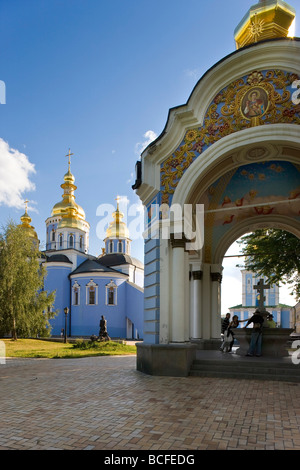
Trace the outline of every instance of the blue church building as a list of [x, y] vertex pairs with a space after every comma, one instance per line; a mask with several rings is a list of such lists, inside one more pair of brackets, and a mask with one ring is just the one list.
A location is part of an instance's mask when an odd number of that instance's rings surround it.
[[[102, 314], [106, 318], [108, 333], [111, 338], [143, 339], [143, 307], [144, 291], [143, 287], [144, 267], [142, 263], [130, 255], [130, 248], [131, 242], [128, 229], [123, 220], [124, 215], [120, 212], [118, 200], [116, 210], [112, 215], [113, 219], [106, 231], [105, 245], [100, 256], [89, 255], [89, 235], [90, 225], [85, 219], [85, 212], [75, 201], [74, 193], [77, 188], [74, 183], [75, 179], [71, 172], [69, 159], [68, 172], [64, 175], [62, 200], [54, 205], [50, 216], [46, 220], [46, 250], [42, 252], [42, 264], [46, 267], [47, 271], [44, 288], [48, 291], [56, 291], [55, 303], [52, 309], [58, 313], [51, 321], [51, 336], [59, 336], [65, 327], [65, 311], [67, 307], [67, 335], [71, 337], [88, 337], [99, 334], [99, 325]], [[21, 218], [22, 225], [38, 244], [37, 234], [30, 224], [31, 220], [26, 209], [25, 213]]]
[[[259, 275], [247, 270], [242, 270], [242, 304], [237, 305], [229, 308], [229, 312], [231, 313], [231, 318], [236, 314], [240, 320], [247, 320], [254, 314], [255, 309], [259, 307], [260, 294], [255, 287], [262, 277], [265, 285], [268, 278]], [[267, 311], [272, 315], [277, 327], [285, 328], [289, 328], [293, 327], [293, 322], [292, 307], [279, 302], [279, 285], [274, 284], [264, 291], [264, 304]], [[244, 323], [239, 326], [243, 327]]]

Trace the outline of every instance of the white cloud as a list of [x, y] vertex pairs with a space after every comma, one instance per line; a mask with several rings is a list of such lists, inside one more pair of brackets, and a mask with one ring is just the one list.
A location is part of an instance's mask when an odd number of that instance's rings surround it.
[[7, 142], [0, 138], [0, 205], [4, 205], [17, 208], [17, 209], [24, 208], [24, 200], [26, 197], [26, 193], [35, 190], [35, 184], [30, 180], [30, 176], [35, 173], [35, 168], [26, 155], [14, 149], [10, 148]]
[[128, 184], [134, 181], [134, 173], [132, 172], [130, 173], [130, 177], [126, 182], [126, 184]]
[[199, 78], [200, 74], [200, 69], [198, 68], [194, 68], [196, 69], [186, 69], [184, 72], [186, 76], [193, 79], [194, 80]]
[[130, 202], [128, 197], [126, 196], [128, 195], [120, 195], [122, 196], [118, 196], [119, 200], [119, 203], [120, 207], [123, 206], [127, 206]]
[[140, 155], [147, 146], [158, 137], [156, 133], [154, 131], [150, 130], [149, 130], [142, 136], [146, 139], [142, 142], [140, 142], [135, 145], [135, 150], [136, 154]]

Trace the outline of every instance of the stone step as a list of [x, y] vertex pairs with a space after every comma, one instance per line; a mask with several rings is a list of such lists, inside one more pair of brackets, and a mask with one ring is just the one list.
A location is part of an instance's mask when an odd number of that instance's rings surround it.
[[242, 380], [255, 380], [282, 381], [287, 382], [300, 383], [300, 376], [284, 375], [265, 374], [251, 373], [238, 373], [227, 371], [211, 371], [191, 370], [189, 375], [196, 377], [221, 378], [235, 379]]
[[300, 365], [298, 366], [291, 363], [274, 363], [260, 361], [259, 359], [256, 361], [247, 361], [247, 360], [239, 362], [235, 361], [229, 361], [205, 360], [201, 360], [195, 359], [192, 366], [199, 367], [210, 367], [223, 369], [224, 368], [241, 369], [245, 370], [256, 369], [254, 370], [262, 369], [266, 370], [269, 369], [273, 370], [275, 368], [279, 370], [286, 371], [292, 371], [300, 373]]
[[272, 380], [294, 382], [300, 383], [300, 365], [296, 365], [291, 363], [272, 363], [265, 361], [243, 361], [243, 363], [236, 363], [236, 361], [230, 361], [223, 360], [219, 361], [213, 360], [195, 360], [192, 365], [189, 376], [226, 378], [251, 379]]

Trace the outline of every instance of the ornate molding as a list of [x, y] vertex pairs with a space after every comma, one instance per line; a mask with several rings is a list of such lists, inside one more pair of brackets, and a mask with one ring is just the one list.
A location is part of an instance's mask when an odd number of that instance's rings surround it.
[[[253, 127], [269, 124], [300, 124], [300, 109], [294, 105], [291, 99], [293, 82], [299, 79], [299, 75], [281, 70], [256, 71], [238, 79], [223, 89], [216, 95], [205, 113], [203, 125], [186, 131], [180, 146], [161, 164], [160, 172], [162, 203], [170, 204], [177, 186], [183, 175], [196, 159], [200, 157], [209, 147], [228, 135]], [[245, 156], [248, 161], [260, 161], [269, 156], [269, 147], [261, 145], [250, 149]]]

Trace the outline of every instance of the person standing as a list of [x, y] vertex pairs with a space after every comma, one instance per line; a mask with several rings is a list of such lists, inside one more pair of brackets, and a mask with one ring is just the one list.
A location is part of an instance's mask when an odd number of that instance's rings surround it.
[[230, 344], [230, 346], [228, 352], [231, 352], [234, 342], [234, 331], [232, 331], [236, 328], [238, 328], [239, 324], [248, 321], [246, 320], [239, 320], [238, 316], [236, 315], [234, 315], [231, 322], [230, 323], [228, 328], [230, 332], [231, 333], [233, 338]]
[[227, 330], [229, 326], [230, 322], [230, 313], [227, 313], [224, 320], [222, 322], [221, 327], [221, 331], [222, 343], [220, 349], [223, 353], [224, 350], [225, 342], [225, 333]]
[[244, 328], [248, 328], [246, 327], [251, 323], [253, 323], [253, 330], [251, 334], [251, 338], [249, 348], [247, 353], [246, 356], [253, 356], [254, 354], [258, 357], [262, 356], [261, 355], [262, 341], [262, 327], [264, 320], [264, 319], [259, 309], [256, 309], [255, 313], [254, 314], [247, 322]]
[[277, 327], [275, 320], [274, 322], [274, 318], [272, 314], [269, 314], [266, 321], [265, 327], [270, 328], [276, 328], [276, 325]]

